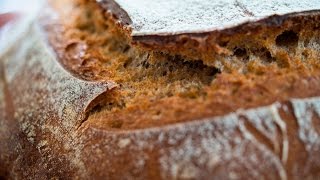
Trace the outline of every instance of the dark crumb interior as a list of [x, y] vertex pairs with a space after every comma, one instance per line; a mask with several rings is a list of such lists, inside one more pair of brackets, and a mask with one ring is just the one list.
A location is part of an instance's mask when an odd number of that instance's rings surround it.
[[[266, 29], [252, 36], [222, 37], [219, 41], [219, 47], [214, 47], [215, 51], [220, 50], [221, 54], [208, 61], [209, 56], [195, 61], [191, 52], [189, 60], [186, 56], [170, 55], [165, 52], [146, 50], [138, 46], [131, 45], [130, 41], [109, 18], [104, 17], [100, 8], [93, 1], [77, 0], [72, 2], [59, 4], [58, 1], [54, 3], [57, 9], [73, 9], [61, 12], [63, 21], [62, 37], [55, 37], [60, 45], [57, 49], [63, 54], [62, 63], [78, 75], [85, 79], [104, 79], [111, 80], [119, 84], [119, 87], [108, 93], [97, 106], [92, 109], [86, 123], [111, 130], [144, 128], [205, 118], [236, 111], [239, 108], [249, 108], [269, 104], [276, 101], [284, 101], [291, 97], [307, 97], [320, 95], [320, 73], [319, 69], [320, 49], [319, 23], [308, 24], [309, 28], [294, 26], [290, 29]], [[48, 31], [57, 31], [53, 28]], [[59, 8], [60, 4], [65, 8]]]

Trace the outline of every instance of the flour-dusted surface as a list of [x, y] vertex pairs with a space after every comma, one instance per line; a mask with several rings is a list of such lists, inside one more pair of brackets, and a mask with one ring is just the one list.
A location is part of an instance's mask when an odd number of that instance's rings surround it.
[[[315, 98], [295, 99], [291, 101], [292, 104], [275, 103], [268, 106], [246, 110], [242, 110], [222, 116], [197, 121], [157, 128], [139, 130], [114, 132], [104, 131], [103, 127], [89, 126], [82, 129], [79, 145], [81, 151], [79, 156], [85, 164], [101, 164], [87, 171], [101, 171], [103, 175], [114, 178], [126, 177], [130, 178], [145, 179], [150, 176], [149, 170], [156, 168], [162, 179], [190, 179], [212, 177], [219, 179], [259, 179], [263, 177], [267, 179], [296, 179], [309, 176], [313, 170], [320, 167], [320, 163], [317, 157], [320, 152], [319, 135], [318, 128], [320, 117], [319, 111], [320, 99]], [[292, 123], [298, 123], [298, 128], [292, 127]], [[298, 153], [296, 151], [301, 148], [305, 150]], [[101, 174], [97, 174], [93, 177], [101, 177]], [[288, 168], [289, 160], [292, 168]], [[307, 161], [300, 161], [306, 157]]]
[[[234, 27], [249, 21], [257, 21], [273, 15], [283, 15], [292, 13], [316, 10], [320, 10], [320, 1], [316, 0], [254, 0], [256, 1], [248, 0], [165, 0], [137, 0], [133, 1], [127, 0], [113, 0], [120, 5], [120, 7], [126, 11], [132, 21], [132, 36], [153, 35], [168, 35], [186, 33], [205, 32], [224, 29]], [[110, 0], [96, 0], [101, 2]]]
[[[139, 130], [120, 130], [112, 131], [89, 121], [82, 123], [86, 111], [91, 102], [99, 95], [108, 91], [115, 84], [109, 83], [89, 82], [75, 78], [60, 65], [54, 53], [47, 44], [41, 30], [35, 22], [30, 28], [15, 47], [3, 59], [4, 73], [6, 77], [0, 76], [0, 101], [10, 93], [10, 101], [0, 103], [0, 156], [3, 150], [13, 152], [18, 156], [5, 161], [13, 163], [10, 174], [13, 179], [24, 179], [28, 178], [37, 179], [106, 179], [151, 179], [155, 177], [165, 179], [189, 179], [214, 177], [218, 179], [292, 179], [305, 179], [309, 176], [319, 177], [320, 162], [318, 158], [320, 151], [319, 135], [320, 131], [320, 98], [300, 99], [295, 99], [289, 102], [280, 102], [250, 109], [240, 109], [235, 112], [223, 115], [176, 124]], [[2, 112], [9, 107], [8, 104], [12, 104], [14, 108], [9, 121], [4, 121]], [[9, 127], [4, 132], [2, 127]], [[14, 134], [13, 138], [6, 136]], [[16, 124], [18, 129], [12, 128]]]
[[[74, 141], [72, 135], [86, 118], [86, 113], [90, 108], [93, 102], [100, 95], [115, 87], [115, 83], [109, 82], [91, 82], [82, 80], [73, 76], [62, 67], [51, 48], [47, 44], [45, 37], [41, 28], [37, 22], [33, 22], [25, 31], [25, 35], [2, 57], [1, 62], [4, 68], [5, 77], [1, 77], [0, 110], [0, 117], [4, 116], [2, 111], [10, 117], [11, 124], [18, 123], [21, 136], [18, 132], [11, 137], [20, 136], [10, 144], [19, 143], [13, 152], [18, 153], [14, 161], [16, 165], [12, 169], [12, 177], [19, 179], [37, 172], [36, 179], [42, 179], [53, 174], [60, 173], [59, 178], [68, 175], [50, 168], [56, 164], [62, 163], [65, 171], [77, 168], [71, 166], [81, 167], [81, 163], [75, 162], [73, 156], [68, 154], [73, 146]], [[6, 94], [5, 107], [2, 107], [3, 91], [2, 89], [6, 89], [8, 93]], [[36, 161], [28, 160], [29, 163], [23, 163], [24, 159], [29, 156], [37, 159]], [[8, 122], [0, 118], [0, 125]], [[6, 133], [0, 127], [0, 135]], [[21, 169], [26, 169], [21, 177]], [[9, 141], [2, 141], [0, 137], [2, 145]]]
[[320, 167], [320, 160], [314, 157], [319, 157], [320, 147], [320, 130], [319, 126], [320, 122], [320, 98], [310, 98], [307, 102], [300, 99], [294, 99], [291, 101], [294, 109], [294, 113], [297, 119], [297, 122], [299, 126], [298, 134], [299, 138], [304, 144], [305, 149], [307, 153], [307, 159], [304, 166], [303, 173], [305, 173], [309, 171], [313, 168], [312, 165], [316, 164]]
[[71, 130], [83, 120], [86, 109], [94, 98], [112, 88], [115, 87], [115, 83], [90, 82], [78, 79], [66, 71], [59, 63], [50, 49], [46, 45], [42, 39], [41, 31], [37, 25], [32, 25], [29, 30], [29, 34], [25, 37], [28, 39], [23, 40], [21, 46], [25, 48], [17, 50], [14, 54], [7, 56], [4, 62], [7, 71], [5, 72], [7, 81], [9, 85], [8, 89], [12, 92], [18, 93], [21, 95], [12, 97], [15, 108], [17, 118], [22, 121], [25, 118], [32, 115], [32, 111], [38, 110], [38, 111], [43, 113], [39, 118], [39, 123], [42, 124], [49, 118], [53, 116], [61, 120], [65, 128]]

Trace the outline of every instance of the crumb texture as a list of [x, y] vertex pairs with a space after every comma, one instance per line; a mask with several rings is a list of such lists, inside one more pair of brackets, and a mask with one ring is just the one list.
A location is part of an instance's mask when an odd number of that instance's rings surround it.
[[[169, 54], [160, 50], [146, 50], [134, 45], [130, 41], [107, 13], [103, 15], [96, 3], [79, 1], [71, 6], [74, 10], [62, 16], [74, 17], [63, 21], [65, 28], [50, 26], [47, 33], [55, 36], [49, 40], [65, 65], [86, 79], [106, 79], [116, 82], [119, 86], [105, 96], [103, 101], [92, 109], [88, 118], [88, 124], [95, 124], [110, 130], [126, 130], [153, 127], [221, 115], [235, 111], [239, 108], [245, 109], [270, 104], [276, 101], [286, 101], [293, 97], [303, 98], [317, 95], [319, 91], [319, 46], [319, 23], [306, 19], [298, 23], [288, 19], [288, 26], [280, 27], [261, 28], [258, 33], [250, 34], [243, 32], [231, 35], [221, 35], [219, 43], [209, 38], [209, 41], [223, 45], [222, 51], [228, 54], [207, 57], [215, 64], [208, 63], [207, 59], [190, 59], [190, 54], [186, 56]], [[207, 46], [208, 52], [215, 48]], [[187, 50], [192, 53], [192, 48]], [[57, 36], [58, 31], [61, 37]]]
[[[0, 175], [16, 179], [102, 179], [106, 177], [113, 179], [188, 179], [215, 177], [219, 179], [312, 179], [320, 176], [320, 162], [318, 156], [320, 152], [320, 64], [319, 58], [320, 48], [319, 21], [311, 21], [307, 18], [300, 22], [289, 20], [281, 27], [262, 28], [253, 35], [241, 32], [229, 36], [221, 35], [217, 40], [210, 36], [206, 45], [219, 44], [206, 49], [222, 53], [218, 56], [193, 58], [193, 48], [187, 50], [191, 54], [184, 55], [180, 52], [173, 54], [161, 49], [155, 50], [145, 49], [133, 44], [114, 20], [92, 0], [56, 0], [52, 2], [52, 9], [45, 9], [44, 18], [31, 23], [30, 28], [19, 42], [0, 62]], [[259, 13], [251, 9], [259, 9], [260, 4], [254, 5], [254, 2], [236, 1], [239, 8], [249, 9], [248, 13]], [[312, 1], [291, 2], [295, 6], [308, 7]], [[241, 3], [253, 4], [256, 8], [242, 7]], [[281, 0], [277, 8], [283, 8]], [[208, 59], [215, 60], [220, 59], [210, 64]], [[136, 1], [143, 3], [153, 3], [148, 1]], [[227, 4], [235, 1], [223, 1]], [[289, 3], [285, 7], [292, 7]], [[312, 16], [313, 20], [319, 16]]]

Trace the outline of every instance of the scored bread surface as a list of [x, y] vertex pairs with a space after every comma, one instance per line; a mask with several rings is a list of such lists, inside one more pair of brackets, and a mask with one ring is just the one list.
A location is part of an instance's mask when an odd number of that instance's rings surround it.
[[[224, 48], [211, 46], [218, 55], [211, 56], [205, 51], [194, 51], [185, 47], [198, 47], [195, 42], [177, 49], [176, 37], [172, 36], [173, 46], [166, 37], [158, 39], [151, 38], [152, 43], [156, 41], [156, 47], [139, 46], [124, 27], [116, 23], [119, 18], [112, 15], [94, 1], [77, 0], [71, 1], [60, 0], [51, 2], [44, 15], [33, 23], [28, 32], [10, 52], [1, 58], [0, 67], [0, 124], [0, 161], [0, 176], [19, 179], [28, 178], [36, 179], [51, 178], [103, 178], [108, 177], [112, 179], [127, 178], [150, 179], [204, 179], [211, 177], [226, 179], [288, 179], [315, 178], [320, 176], [320, 161], [318, 157], [320, 146], [320, 98], [320, 77], [319, 62], [320, 46], [319, 17], [317, 13], [303, 15], [283, 20], [281, 25], [264, 26], [259, 31], [246, 27], [239, 32], [219, 36], [219, 43], [227, 42]], [[315, 10], [316, 6], [306, 9], [319, 3], [308, 1], [292, 2], [289, 9], [298, 11]], [[279, 1], [279, 14], [288, 13]], [[116, 1], [125, 8], [122, 1]], [[217, 43], [215, 38], [210, 44]], [[141, 3], [159, 3], [158, 1]], [[275, 13], [262, 15], [269, 16]]]

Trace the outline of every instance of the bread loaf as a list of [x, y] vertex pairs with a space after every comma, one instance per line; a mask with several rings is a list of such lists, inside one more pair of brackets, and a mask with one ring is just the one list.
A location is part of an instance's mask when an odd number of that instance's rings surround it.
[[54, 0], [46, 4], [41, 16], [30, 23], [27, 30], [10, 49], [0, 56], [0, 176], [11, 179], [193, 179], [316, 179], [320, 177], [320, 28], [320, 4], [316, 1], [308, 0], [283, 2], [275, 1], [258, 3], [246, 1], [217, 1], [213, 3], [205, 0], [197, 1], [137, 1], [131, 4], [121, 0], [102, 0], [97, 2], [92, 0]]

